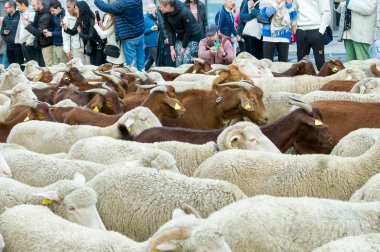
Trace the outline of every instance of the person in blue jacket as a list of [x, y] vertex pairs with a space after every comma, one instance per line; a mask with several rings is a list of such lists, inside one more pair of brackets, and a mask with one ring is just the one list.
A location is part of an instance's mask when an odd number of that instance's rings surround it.
[[156, 7], [154, 3], [150, 3], [147, 8], [148, 10], [144, 17], [144, 21], [145, 53], [145, 61], [146, 59], [145, 68], [146, 72], [151, 67], [153, 63], [157, 61], [157, 54], [158, 32], [159, 28], [158, 25], [158, 21], [156, 13]]
[[233, 37], [231, 36], [237, 37], [237, 31], [235, 27], [235, 21], [234, 16], [232, 12], [232, 8], [233, 0], [224, 0], [224, 4], [220, 10], [217, 13], [215, 17], [215, 23], [219, 30], [223, 35], [229, 37]]
[[138, 70], [142, 71], [144, 68], [145, 59], [144, 54], [144, 17], [142, 0], [119, 0], [109, 4], [101, 0], [94, 0], [94, 3], [101, 11], [115, 15], [116, 34], [116, 40], [121, 41], [126, 59], [126, 63], [130, 65], [134, 63]]

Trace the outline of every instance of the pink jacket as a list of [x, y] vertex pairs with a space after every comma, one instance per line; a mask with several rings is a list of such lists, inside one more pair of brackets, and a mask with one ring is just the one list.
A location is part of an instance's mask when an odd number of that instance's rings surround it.
[[210, 51], [210, 47], [207, 42], [207, 38], [202, 39], [199, 44], [198, 57], [205, 60], [210, 62], [210, 64], [222, 64], [227, 65], [231, 64], [235, 56], [234, 49], [229, 38], [226, 37], [222, 35], [221, 38], [220, 36], [221, 40], [220, 46], [223, 46], [224, 50], [227, 54], [224, 58], [219, 50], [216, 55], [212, 55]]

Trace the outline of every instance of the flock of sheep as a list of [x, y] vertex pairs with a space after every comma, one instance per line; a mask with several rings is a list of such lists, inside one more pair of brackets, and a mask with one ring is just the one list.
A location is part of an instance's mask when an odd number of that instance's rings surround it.
[[[320, 117], [311, 117], [312, 109], [309, 103], [320, 101], [350, 101], [358, 103], [380, 103], [380, 79], [370, 68], [379, 61], [372, 60], [347, 62], [342, 69], [332, 68], [332, 74], [324, 77], [308, 75], [273, 77], [278, 73], [285, 73], [293, 64], [258, 60], [246, 53], [241, 53], [230, 66], [213, 65], [210, 70], [200, 71], [193, 65], [185, 65], [178, 68], [155, 68], [149, 73], [139, 72], [131, 66], [121, 69], [108, 68], [104, 71], [93, 66], [84, 66], [77, 58], [65, 65], [54, 66], [49, 69], [38, 67], [35, 62], [27, 62], [23, 72], [19, 65], [13, 64], [0, 75], [0, 141], [0, 185], [0, 251], [125, 251], [132, 252], [175, 251], [216, 252], [289, 251], [380, 251], [380, 129], [359, 127], [337, 141], [330, 154], [290, 154], [310, 136], [299, 137], [301, 130], [296, 128], [292, 137], [286, 123], [301, 119], [320, 135], [326, 134], [328, 127]], [[168, 106], [180, 119], [187, 109], [185, 98], [181, 99], [181, 92], [191, 89], [199, 89], [203, 92], [217, 92], [216, 103], [224, 102], [219, 90], [226, 87], [233, 92], [240, 88], [246, 91], [253, 87], [261, 89], [265, 95], [258, 98], [248, 96], [235, 105], [244, 113], [231, 116], [223, 129], [175, 129], [167, 127], [162, 118], [168, 115], [148, 102], [122, 113], [105, 127], [93, 126], [100, 122], [72, 125], [50, 119], [59, 117], [74, 107], [86, 113], [102, 114], [100, 105], [84, 107], [69, 99], [50, 104], [39, 101], [41, 90], [49, 90], [53, 87], [79, 89], [97, 82], [94, 93], [104, 100], [103, 91], [120, 93], [119, 88], [123, 80], [128, 80], [129, 93], [116, 99], [126, 106], [127, 96], [151, 95], [156, 92], [169, 94], [171, 89], [161, 87], [170, 84], [177, 94]], [[249, 113], [256, 113], [259, 101], [254, 99], [262, 99], [265, 108], [264, 114], [271, 128], [260, 127], [247, 119]], [[320, 91], [323, 86], [332, 81], [355, 81], [350, 92]], [[88, 82], [75, 86], [67, 73], [74, 66]], [[47, 117], [38, 116], [39, 106], [46, 106]], [[131, 80], [124, 75], [136, 82], [136, 94], [131, 92]], [[110, 80], [115, 86], [98, 83]], [[46, 71], [52, 75], [44, 82]], [[56, 108], [62, 109], [60, 114], [51, 111]], [[279, 146], [280, 141], [293, 144]], [[149, 92], [144, 91], [148, 86], [154, 89]], [[111, 102], [100, 103], [107, 107]]]

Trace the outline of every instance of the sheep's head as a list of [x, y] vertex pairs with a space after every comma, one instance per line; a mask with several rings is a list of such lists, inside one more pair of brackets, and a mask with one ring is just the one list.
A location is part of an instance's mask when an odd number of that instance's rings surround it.
[[37, 96], [33, 93], [31, 85], [27, 83], [19, 83], [10, 90], [4, 91], [1, 92], [9, 97], [10, 97], [11, 102], [11, 106], [21, 102], [36, 101], [38, 100]]
[[25, 70], [24, 71], [25, 75], [27, 75], [32, 72], [39, 70], [39, 66], [38, 62], [34, 60], [31, 60], [21, 65], [25, 66]]
[[217, 143], [219, 150], [236, 149], [246, 149], [260, 151], [275, 152], [279, 153], [280, 152], [276, 146], [263, 134], [258, 126], [252, 123], [248, 122], [240, 122], [236, 124], [227, 128], [218, 136]]
[[0, 151], [0, 177], [2, 177], [11, 178], [12, 176], [11, 170], [8, 164], [1, 153]]
[[86, 181], [84, 175], [76, 173], [73, 180], [61, 180], [46, 188], [53, 189], [34, 194], [39, 197], [39, 199], [42, 205], [47, 205], [52, 207], [57, 214], [71, 221], [91, 228], [105, 230], [105, 227], [101, 220], [98, 212], [96, 208], [97, 199], [97, 195], [93, 189], [85, 186], [84, 185]]
[[165, 224], [154, 234], [149, 243], [147, 251], [151, 252], [156, 249], [165, 250], [163, 251], [170, 250], [203, 251], [228, 252], [232, 252], [232, 251], [226, 242], [222, 234], [218, 230], [216, 224], [207, 221], [207, 220], [199, 218], [199, 214], [187, 213], [181, 209], [174, 209], [172, 216], [172, 220]]
[[379, 78], [367, 78], [365, 79], [364, 79], [355, 84], [355, 85], [350, 92], [354, 93], [367, 94], [375, 94], [380, 95], [380, 82]]
[[141, 132], [149, 128], [154, 127], [161, 127], [162, 125], [158, 119], [148, 108], [144, 107], [137, 107], [132, 110], [124, 114], [117, 122], [117, 124], [124, 124], [132, 136], [134, 137], [138, 136]]
[[321, 76], [328, 76], [336, 73], [344, 69], [346, 69], [345, 68], [341, 60], [339, 59], [328, 58], [328, 59], [322, 67], [318, 75]]
[[345, 75], [345, 80], [356, 80], [358, 81], [363, 79], [367, 77], [366, 76], [365, 72], [359, 69], [355, 68], [347, 68], [343, 70], [337, 73], [337, 74], [342, 73]]

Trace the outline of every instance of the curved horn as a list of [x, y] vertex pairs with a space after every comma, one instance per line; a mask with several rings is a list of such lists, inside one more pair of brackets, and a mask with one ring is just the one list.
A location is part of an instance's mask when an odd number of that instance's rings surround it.
[[190, 237], [192, 233], [191, 230], [192, 229], [181, 227], [177, 228], [174, 228], [163, 231], [158, 233], [153, 236], [150, 242], [146, 251], [148, 252], [152, 252], [158, 245], [166, 241], [173, 240], [184, 240]]
[[308, 113], [310, 114], [312, 112], [313, 108], [310, 104], [305, 103], [301, 102], [291, 101], [289, 103], [292, 105], [298, 106], [303, 109]]
[[216, 71], [225, 70], [229, 70], [229, 66], [224, 65], [220, 65], [220, 66], [215, 67], [210, 70], [211, 71], [205, 72], [203, 73], [208, 74], [215, 73]]
[[134, 84], [138, 87], [144, 89], [148, 89], [153, 88], [158, 86], [154, 84], [148, 85], [146, 85]]
[[205, 60], [204, 60], [200, 58], [191, 58], [191, 61], [198, 62], [202, 64], [205, 64]]
[[113, 91], [111, 88], [104, 83], [103, 84], [102, 82], [101, 87], [109, 91]]
[[11, 108], [13, 108], [17, 106], [26, 106], [31, 107], [35, 109], [37, 106], [37, 105], [41, 103], [42, 102], [36, 101], [29, 101], [25, 102], [20, 102], [11, 106]]
[[335, 60], [337, 59], [331, 54], [333, 53], [330, 53], [330, 57]]
[[108, 91], [108, 90], [103, 89], [99, 88], [95, 88], [93, 89], [86, 90], [83, 92], [90, 93], [97, 93], [102, 95], [106, 95]]
[[305, 103], [305, 102], [295, 97], [289, 96], [288, 97], [289, 99], [295, 101], [296, 102]]
[[150, 94], [152, 94], [154, 92], [166, 92], [168, 91], [167, 87], [162, 85], [163, 86], [157, 86], [150, 90]]
[[221, 87], [228, 86], [238, 86], [242, 88], [243, 88], [248, 91], [250, 89], [253, 87], [252, 85], [245, 82], [227, 82], [229, 83], [218, 84], [216, 85]]
[[94, 74], [96, 74], [96, 75], [104, 77], [110, 80], [116, 84], [117, 83], [122, 79], [116, 76], [115, 75], [102, 73], [95, 70], [93, 70]]

